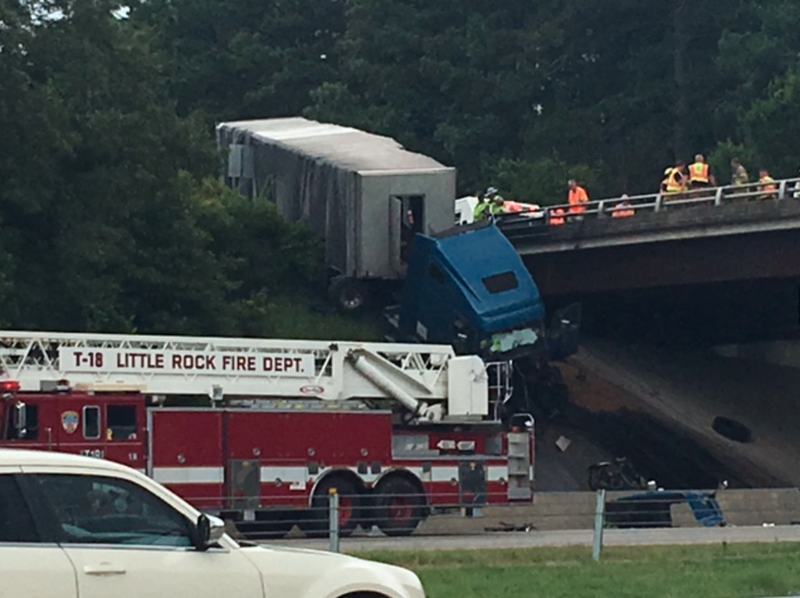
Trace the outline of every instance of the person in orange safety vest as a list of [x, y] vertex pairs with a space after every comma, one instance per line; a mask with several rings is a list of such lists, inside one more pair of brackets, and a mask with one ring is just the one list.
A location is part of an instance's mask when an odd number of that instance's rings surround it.
[[549, 224], [553, 226], [564, 225], [565, 223], [565, 210], [562, 208], [555, 208], [549, 210]]
[[585, 189], [577, 184], [576, 180], [570, 179], [568, 182], [568, 196], [569, 212], [576, 220], [580, 220], [583, 218], [581, 214], [585, 212], [586, 208], [584, 204], [588, 203], [589, 199], [588, 195]]
[[621, 197], [621, 201], [613, 208], [612, 215], [613, 218], [621, 218], [633, 216], [635, 214], [635, 210], [634, 210], [627, 194], [623, 194]]

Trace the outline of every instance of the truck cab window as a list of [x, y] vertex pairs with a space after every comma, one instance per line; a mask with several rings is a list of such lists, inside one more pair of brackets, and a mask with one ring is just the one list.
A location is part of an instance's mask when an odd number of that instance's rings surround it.
[[24, 409], [25, 413], [24, 420], [24, 426], [18, 426], [18, 419], [15, 415], [16, 404], [9, 401], [6, 405], [3, 416], [3, 438], [9, 440], [37, 440], [39, 435], [38, 416], [38, 405], [30, 404], [26, 403]]
[[0, 476], [0, 543], [24, 543], [39, 542], [39, 537], [31, 513], [13, 475], [5, 474]]
[[83, 437], [86, 439], [100, 439], [100, 408], [97, 406], [85, 406], [83, 409]]
[[511, 271], [507, 271], [483, 278], [482, 281], [485, 287], [490, 294], [497, 294], [518, 288], [519, 284], [516, 275]]
[[108, 405], [106, 412], [106, 416], [108, 440], [135, 440], [137, 431], [137, 408], [133, 405]]

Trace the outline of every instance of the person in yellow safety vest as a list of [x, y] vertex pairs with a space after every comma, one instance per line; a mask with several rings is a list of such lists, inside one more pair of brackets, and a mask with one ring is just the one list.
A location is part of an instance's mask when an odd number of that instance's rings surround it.
[[672, 167], [668, 167], [664, 172], [664, 178], [661, 184], [661, 192], [667, 194], [673, 194], [680, 193], [686, 190], [686, 178], [683, 171], [685, 164], [683, 161], [679, 161]]
[[705, 163], [702, 153], [695, 156], [695, 162], [689, 166], [689, 173], [688, 177], [689, 181], [689, 185], [690, 189], [705, 188], [716, 186], [716, 180], [710, 173], [708, 164]]
[[483, 199], [475, 208], [473, 213], [475, 221], [485, 220], [503, 213], [504, 199], [499, 194], [496, 188], [490, 186], [487, 190]]
[[623, 218], [633, 216], [635, 212], [627, 194], [623, 194], [620, 199], [622, 200], [613, 208], [612, 215], [613, 218]]
[[475, 222], [480, 221], [488, 219], [489, 202], [482, 195], [478, 195], [478, 202], [475, 206], [473, 210], [473, 218]]
[[503, 197], [499, 195], [498, 190], [493, 187], [489, 187], [486, 192], [486, 197], [489, 203], [488, 211], [490, 216], [493, 218], [498, 216], [504, 213], [504, 207], [505, 201]]
[[773, 178], [769, 174], [768, 169], [762, 168], [759, 172], [759, 190], [763, 193], [759, 197], [759, 199], [777, 199], [777, 186]]
[[549, 215], [549, 225], [555, 226], [564, 225], [565, 223], [565, 217], [566, 211], [562, 208], [555, 208], [548, 211]]

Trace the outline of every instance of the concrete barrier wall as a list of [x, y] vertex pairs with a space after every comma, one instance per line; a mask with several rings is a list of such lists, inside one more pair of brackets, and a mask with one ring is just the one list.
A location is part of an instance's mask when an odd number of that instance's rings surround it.
[[[580, 530], [593, 528], [596, 494], [591, 492], [574, 492], [570, 493], [538, 493], [533, 504], [487, 507], [481, 510], [480, 516], [466, 517], [459, 513], [452, 513], [432, 516], [419, 527], [417, 534], [474, 534], [501, 529], [505, 525], [520, 527], [530, 525], [537, 530]], [[724, 490], [717, 493], [720, 507], [728, 525], [733, 526], [771, 525], [787, 525], [800, 518], [800, 489], [783, 489]], [[672, 505], [673, 527], [700, 527], [687, 504]], [[607, 501], [632, 494], [629, 492], [607, 493]]]

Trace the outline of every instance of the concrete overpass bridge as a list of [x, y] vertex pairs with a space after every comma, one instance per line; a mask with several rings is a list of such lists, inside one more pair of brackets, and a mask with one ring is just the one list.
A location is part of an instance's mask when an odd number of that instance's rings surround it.
[[[657, 312], [665, 331], [678, 326], [697, 328], [707, 324], [721, 340], [794, 336], [800, 335], [798, 295], [800, 280], [800, 189], [795, 191], [798, 179], [776, 181], [776, 190], [768, 194], [757, 184], [701, 190], [670, 196], [658, 194], [631, 197], [624, 207], [622, 197], [589, 202], [581, 218], [571, 218], [566, 205], [547, 207], [542, 217], [514, 216], [498, 224], [521, 254], [546, 299], [554, 304], [566, 298], [578, 298], [605, 313], [598, 318], [608, 318], [607, 311], [623, 307], [635, 322], [637, 312]], [[613, 217], [620, 206], [628, 210], [629, 217]], [[564, 225], [553, 224], [560, 218], [559, 210], [567, 212]]]
[[557, 209], [569, 210], [567, 205], [548, 207], [544, 218], [514, 217], [500, 223], [500, 227], [518, 250], [534, 275], [542, 293], [547, 297], [655, 287], [780, 278], [800, 278], [800, 189], [797, 201], [794, 197], [797, 178], [777, 182], [778, 188], [767, 200], [756, 184], [740, 187], [724, 187], [687, 193], [674, 200], [665, 195], [644, 195], [629, 198], [632, 217], [614, 218], [613, 213], [623, 200], [615, 198], [589, 202], [581, 220], [570, 220], [568, 215], [564, 225], [556, 226], [550, 224]]

